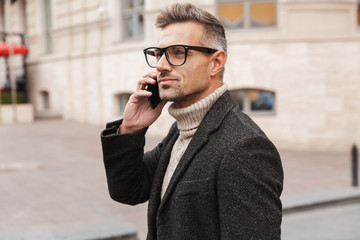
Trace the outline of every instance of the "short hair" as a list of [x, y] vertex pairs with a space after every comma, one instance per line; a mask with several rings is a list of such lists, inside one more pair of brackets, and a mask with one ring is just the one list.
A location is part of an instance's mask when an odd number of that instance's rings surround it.
[[227, 55], [227, 44], [224, 27], [220, 21], [216, 17], [210, 13], [202, 9], [197, 7], [190, 3], [181, 4], [176, 3], [161, 10], [156, 20], [156, 27], [160, 28], [162, 29], [171, 24], [175, 23], [194, 22], [199, 24], [203, 27], [205, 34], [204, 38], [201, 41], [211, 45], [207, 47], [215, 48], [219, 50], [223, 50]]

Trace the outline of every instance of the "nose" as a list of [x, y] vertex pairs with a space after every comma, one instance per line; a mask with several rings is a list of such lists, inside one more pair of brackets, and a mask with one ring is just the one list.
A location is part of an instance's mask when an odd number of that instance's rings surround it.
[[168, 72], [172, 70], [172, 66], [168, 61], [165, 54], [163, 54], [158, 61], [156, 66], [156, 70], [159, 72], [161, 72], [168, 71]]

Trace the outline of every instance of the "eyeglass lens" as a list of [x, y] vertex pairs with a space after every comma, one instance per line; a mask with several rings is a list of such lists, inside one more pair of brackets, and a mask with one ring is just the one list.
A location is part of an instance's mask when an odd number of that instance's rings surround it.
[[170, 64], [175, 66], [179, 66], [185, 63], [186, 59], [186, 50], [184, 46], [170, 46], [170, 47], [162, 49], [158, 48], [153, 48], [147, 49], [146, 54], [147, 61], [150, 66], [154, 68], [155, 67], [162, 56], [164, 51], [166, 56], [166, 57]]

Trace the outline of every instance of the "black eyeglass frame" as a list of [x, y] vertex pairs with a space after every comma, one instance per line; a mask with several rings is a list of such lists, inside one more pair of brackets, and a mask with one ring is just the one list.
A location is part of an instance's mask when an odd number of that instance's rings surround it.
[[[149, 49], [156, 49], [160, 51], [160, 59], [164, 53], [169, 64], [173, 66], [180, 66], [184, 65], [187, 59], [188, 54], [188, 50], [192, 50], [201, 52], [205, 53], [210, 54], [217, 52], [219, 50], [215, 49], [206, 47], [199, 46], [195, 46], [176, 44], [178, 45], [171, 45], [164, 48], [154, 47], [149, 47], [144, 49], [143, 52], [144, 53], [147, 64], [152, 68], [156, 68], [156, 64], [155, 66], [153, 66], [149, 63], [147, 55], [148, 55], [147, 52]], [[171, 63], [170, 59], [167, 52], [167, 49], [173, 47], [184, 47], [185, 51], [185, 55], [184, 62], [181, 64], [175, 64]]]

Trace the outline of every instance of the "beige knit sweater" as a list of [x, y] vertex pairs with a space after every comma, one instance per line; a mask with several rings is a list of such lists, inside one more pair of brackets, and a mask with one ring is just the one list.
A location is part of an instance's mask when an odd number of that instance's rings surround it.
[[217, 101], [220, 96], [224, 94], [227, 89], [226, 85], [222, 85], [222, 86], [208, 96], [193, 104], [187, 107], [183, 108], [175, 108], [174, 104], [170, 105], [169, 109], [169, 113], [177, 120], [178, 129], [180, 130], [180, 134], [172, 149], [170, 160], [164, 177], [161, 194], [161, 197], [163, 197], [166, 191], [167, 187], [176, 168], [187, 147], [201, 122], [203, 118], [212, 105]]

